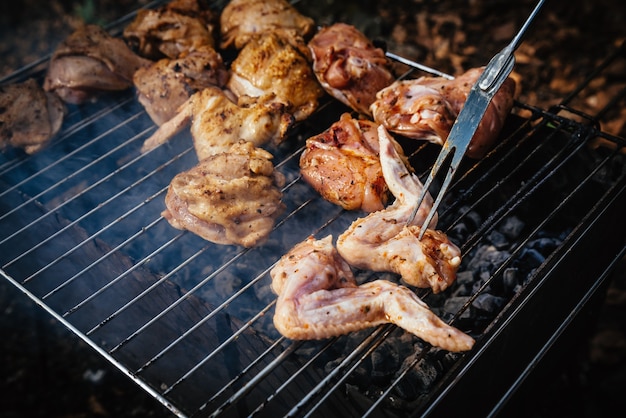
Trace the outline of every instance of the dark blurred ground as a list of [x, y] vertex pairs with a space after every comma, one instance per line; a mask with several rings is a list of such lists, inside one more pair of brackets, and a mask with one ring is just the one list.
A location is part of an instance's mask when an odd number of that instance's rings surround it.
[[[0, 359], [2, 404], [0, 415], [4, 417], [158, 417], [171, 415], [167, 410], [4, 279], [0, 283]], [[391, 50], [452, 74], [483, 63], [507, 42], [534, 5], [534, 1], [479, 0], [399, 1], [394, 2], [321, 0], [317, 2], [300, 2], [299, 7], [322, 23], [341, 20], [357, 25], [370, 36], [386, 39]], [[579, 82], [612, 49], [626, 38], [624, 26], [626, 7], [621, 0], [567, 1], [548, 1], [520, 50], [516, 71], [521, 82], [520, 101], [544, 108], [556, 103]], [[520, 416], [535, 417], [569, 416], [594, 417], [613, 416], [613, 411], [626, 410], [626, 284], [626, 265], [623, 261], [611, 279], [606, 296], [594, 314], [588, 337], [572, 347], [566, 363], [559, 366], [518, 402]], [[49, 53], [82, 20], [105, 24], [149, 2], [128, 0], [59, 0], [47, 2], [28, 0], [16, 7], [10, 2], [0, 2], [0, 78]], [[604, 91], [626, 85], [626, 68], [617, 68], [602, 84], [594, 86], [581, 106], [591, 113], [605, 102]], [[603, 127], [614, 134], [624, 136], [626, 105], [618, 107]]]

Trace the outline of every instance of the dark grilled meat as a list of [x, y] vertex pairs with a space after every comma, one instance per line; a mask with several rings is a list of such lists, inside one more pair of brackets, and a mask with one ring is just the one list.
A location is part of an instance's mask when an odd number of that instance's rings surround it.
[[67, 103], [80, 104], [104, 91], [125, 90], [133, 85], [133, 75], [139, 68], [150, 65], [150, 61], [140, 57], [133, 53], [123, 40], [111, 36], [102, 28], [96, 25], [82, 25], [57, 47], [51, 59], [44, 83], [44, 89], [55, 93]]
[[228, 79], [228, 72], [220, 55], [211, 46], [203, 46], [177, 59], [164, 58], [148, 67], [141, 68], [135, 72], [133, 79], [138, 92], [138, 98], [154, 122], [159, 125], [169, 120], [177, 114], [183, 104], [195, 93], [209, 86], [223, 87]]
[[29, 79], [22, 83], [11, 84], [0, 87], [0, 148], [11, 147], [22, 148], [27, 154], [32, 154], [45, 147], [49, 140], [57, 134], [61, 127], [65, 113], [65, 107], [62, 101], [53, 93], [44, 91], [34, 79]]

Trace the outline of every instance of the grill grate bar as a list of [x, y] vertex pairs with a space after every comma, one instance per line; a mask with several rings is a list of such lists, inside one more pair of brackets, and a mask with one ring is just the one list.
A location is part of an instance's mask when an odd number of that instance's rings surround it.
[[[66, 317], [76, 312], [82, 307], [102, 294], [106, 290], [117, 284], [118, 282], [143, 265], [162, 248], [166, 246], [170, 245], [181, 238], [184, 232], [180, 232], [168, 241], [158, 249], [149, 254], [128, 269], [123, 273], [110, 281], [104, 286], [91, 294], [85, 299], [62, 314]], [[105, 321], [114, 318], [110, 316], [95, 327], [88, 331], [87, 335], [91, 334], [101, 327]], [[145, 228], [146, 230], [151, 228], [163, 219], [159, 218], [148, 224]], [[73, 280], [85, 273], [90, 269], [86, 268], [80, 272], [73, 276], [70, 280]], [[109, 252], [99, 259], [98, 262], [109, 256], [113, 252]], [[92, 268], [97, 263], [92, 263], [88, 268]], [[124, 241], [124, 245], [128, 243], [129, 240]], [[138, 234], [130, 237], [134, 239]], [[120, 245], [118, 249], [124, 246]]]
[[[180, 384], [220, 352], [224, 347], [233, 342], [245, 332], [251, 325], [255, 321], [266, 314], [274, 306], [275, 302], [272, 302], [263, 309], [258, 312], [253, 318], [237, 330], [228, 338], [201, 361], [196, 362], [196, 364], [167, 388], [162, 394], [166, 395], [176, 388]], [[190, 335], [192, 331], [208, 320], [213, 314], [206, 317], [195, 326], [169, 345], [166, 349], [162, 351], [156, 356], [143, 366], [140, 370], [144, 370], [150, 363], [156, 360], [164, 354], [167, 349], [171, 349], [174, 345], [180, 342], [185, 336]]]
[[[102, 256], [91, 263], [62, 283], [44, 295], [41, 300], [45, 300], [66, 287], [92, 269], [98, 264], [122, 248], [130, 242], [135, 240], [147, 230], [151, 228], [162, 220], [160, 218], [149, 223], [139, 231], [131, 235], [120, 244], [112, 249], [111, 251], [105, 252]], [[74, 312], [94, 297], [100, 294], [114, 283], [121, 279], [122, 275], [118, 277], [102, 288], [96, 291], [87, 298], [63, 314], [64, 317]], [[44, 270], [60, 260], [86, 244], [87, 239], [80, 244], [45, 266], [36, 273], [28, 277], [24, 282], [25, 283]], [[99, 235], [97, 234], [89, 237], [88, 240], [95, 238]], [[104, 230], [98, 231], [103, 232]]]
[[[311, 417], [317, 410], [336, 390], [340, 390], [340, 387], [346, 380], [356, 369], [364, 361], [381, 345], [390, 333], [398, 328], [394, 325], [387, 324], [380, 326], [381, 334], [365, 351], [364, 350], [358, 360], [344, 372], [339, 367], [335, 370], [341, 370], [337, 373], [343, 372], [337, 379], [333, 386], [329, 388], [319, 400], [319, 401], [310, 408], [305, 417]], [[320, 382], [320, 385], [315, 389], [320, 391], [325, 386], [324, 382]]]
[[[138, 156], [114, 172], [102, 177], [103, 178], [68, 199], [54, 209], [57, 210], [73, 201], [78, 200], [82, 195], [109, 180], [123, 170], [138, 161], [142, 159], [142, 156]], [[37, 224], [47, 217], [55, 213], [55, 210], [51, 210], [40, 217], [9, 235], [4, 240], [0, 241], [0, 245], [14, 238], [21, 233], [30, 228], [36, 227]], [[24, 253], [17, 257], [11, 262], [4, 266], [5, 268], [11, 265], [13, 262], [21, 259], [47, 243], [65, 230], [59, 231], [51, 236], [42, 241]], [[87, 212], [67, 226], [68, 228], [76, 224], [81, 220], [87, 217], [101, 208], [98, 206]], [[130, 187], [120, 191], [111, 198], [102, 203], [104, 204], [109, 203], [130, 189]], [[124, 146], [142, 136], [145, 132], [128, 140], [121, 146], [117, 147], [113, 151], [120, 149]], [[104, 156], [94, 161], [96, 162], [104, 160]], [[150, 179], [146, 176], [138, 182]]]
[[[197, 289], [214, 277], [214, 273], [206, 278], [184, 295], [179, 298], [158, 315], [152, 318], [141, 327], [128, 336], [121, 342], [110, 350], [110, 353], [113, 353], [160, 319], [166, 314], [175, 308]], [[168, 280], [169, 275], [165, 275], [156, 282], [119, 309], [112, 314], [96, 327], [88, 332], [88, 335], [92, 333], [102, 325], [112, 319], [144, 297], [161, 284]], [[194, 259], [203, 254], [210, 245], [208, 244], [201, 248], [188, 259], [184, 261], [177, 266], [177, 270], [181, 269]], [[237, 260], [241, 253], [232, 259], [233, 264]]]
[[[573, 158], [575, 151], [583, 147], [585, 143], [580, 141], [575, 144], [568, 144], [567, 147], [561, 149], [557, 155], [555, 155], [526, 182], [517, 191], [507, 202], [507, 204], [495, 210], [483, 224], [463, 245], [462, 250], [465, 252], [474, 247], [483, 235], [489, 231], [501, 220], [513, 210], [524, 202], [526, 198], [544, 184], [557, 169]], [[574, 150], [568, 148], [575, 146]]]
[[[206, 408], [219, 398], [237, 382], [245, 376], [263, 360], [269, 356], [273, 351], [281, 346], [287, 339], [282, 336], [276, 340], [262, 353], [258, 356], [247, 366], [237, 376], [222, 387], [207, 401], [197, 409], [200, 412], [206, 410]], [[294, 352], [299, 346], [301, 346], [303, 342], [293, 341], [288, 348], [293, 347]], [[331, 342], [327, 343], [331, 345]]]
[[353, 350], [331, 371], [305, 396], [292, 408], [286, 416], [295, 416], [317, 396], [321, 393], [324, 388], [331, 384], [333, 379], [339, 375], [343, 370], [373, 344], [379, 343], [384, 336], [388, 335], [393, 326], [389, 324], [385, 324], [377, 327]]
[[[62, 133], [53, 139], [49, 145], [49, 148], [61, 143], [69, 137], [93, 123], [113, 114], [120, 109], [133, 102], [133, 98], [129, 97], [121, 101], [110, 106], [105, 107], [92, 115], [84, 117], [72, 125], [63, 129]], [[59, 159], [52, 162], [49, 166], [37, 171], [33, 176], [28, 177], [4, 191], [0, 193], [0, 197], [13, 190], [14, 190], [33, 178], [54, 169], [73, 157], [83, 150], [101, 139], [98, 135], [65, 155]], [[37, 159], [38, 155], [28, 155], [5, 162], [4, 167], [0, 167], [0, 175], [4, 175], [22, 166], [32, 163], [33, 160]], [[134, 114], [129, 118], [128, 122], [141, 114]], [[116, 125], [110, 129], [113, 131], [122, 125]]]
[[254, 376], [252, 380], [245, 385], [237, 392], [216, 409], [210, 416], [214, 417], [219, 415], [248, 393], [252, 388], [254, 386], [269, 374], [269, 372], [285, 361], [285, 359], [293, 353], [301, 343], [299, 342], [293, 342], [275, 357], [268, 366]]
[[[289, 341], [268, 324], [277, 300], [267, 295], [269, 272], [278, 258], [305, 235], [337, 234], [359, 214], [328, 206], [315, 192], [303, 191], [297, 163], [305, 145], [301, 142], [327, 124], [305, 122], [297, 126], [288, 142], [269, 149], [275, 156], [275, 167], [288, 178], [282, 190], [289, 209], [277, 220], [268, 243], [257, 249], [223, 248], [201, 240], [192, 233], [171, 228], [161, 214], [162, 206], [154, 203], [166, 192], [171, 172], [179, 172], [195, 162], [194, 146], [189, 146], [190, 135], [183, 135], [143, 155], [137, 149], [155, 127], [132, 93], [107, 98], [70, 113], [61, 134], [50, 145], [53, 151], [85, 134], [88, 138], [31, 174], [29, 167], [47, 162], [38, 156], [19, 156], [0, 164], [0, 175], [11, 185], [0, 191], [0, 204], [18, 194], [24, 199], [0, 215], [0, 224], [33, 208], [43, 210], [0, 241], [0, 250], [59, 217], [63, 221], [57, 230], [33, 241], [33, 245], [0, 265], [21, 274], [20, 268], [45, 249], [60, 245], [69, 230], [86, 229], [74, 245], [58, 251], [55, 258], [22, 275], [16, 285], [177, 415], [214, 416], [245, 412], [254, 416], [318, 416], [331, 409], [335, 414], [375, 416], [377, 412], [395, 414], [393, 399], [416, 371], [440, 360], [437, 350], [415, 338], [411, 343], [412, 351], [387, 379], [374, 385], [363, 404], [353, 405], [347, 387], [357, 385], [376, 353], [384, 356], [402, 330], [391, 324], [321, 342]], [[440, 213], [441, 227], [449, 233], [493, 200], [499, 204], [459, 244], [468, 259], [503, 219], [516, 215], [576, 158], [594, 136], [606, 136], [619, 147], [602, 157], [577, 181], [564, 187], [565, 196], [536, 210], [543, 215], [519, 235], [508, 257], [475, 286], [465, 301], [447, 312], [439, 305], [432, 306], [448, 323], [475, 333], [479, 348], [468, 355], [479, 357], [492, 332], [496, 333], [522, 292], [514, 293], [487, 323], [468, 327], [464, 321], [478, 299], [498, 283], [531, 243], [593, 188], [597, 177], [617, 160], [625, 141], [600, 132], [598, 121], [588, 116], [590, 127], [557, 115], [555, 109], [565, 108], [570, 96], [549, 113], [517, 102], [516, 109], [530, 111], [532, 116], [519, 122], [486, 157], [468, 167], [449, 190], [455, 198]], [[120, 136], [119, 140], [66, 176], [51, 181], [45, 177], [86, 157], [82, 156], [112, 135]], [[101, 184], [123, 182], [113, 193], [101, 196], [77, 216], [63, 216], [75, 202], [88, 201]], [[91, 280], [93, 275], [115, 264], [117, 257], [123, 257], [125, 271], [111, 271], [87, 296], [73, 291]], [[420, 168], [429, 162], [432, 145], [423, 142], [412, 147], [408, 159]], [[434, 381], [435, 390], [445, 390], [464, 359], [459, 355], [448, 369]], [[411, 413], [419, 413], [437, 395], [430, 392], [411, 400]], [[325, 101], [314, 117], [336, 119], [337, 109], [335, 101]], [[63, 265], [89, 252], [92, 245], [100, 251], [66, 272]], [[130, 151], [109, 170], [99, 170], [101, 163], [123, 150]], [[177, 315], [189, 305], [194, 309], [193, 321], [176, 323]], [[87, 185], [74, 194], [63, 191], [85, 175]], [[599, 113], [600, 117], [625, 96], [625, 88]], [[427, 290], [418, 290], [418, 295], [428, 303], [440, 297]], [[131, 317], [157, 301], [156, 314]], [[116, 203], [126, 196], [133, 204], [122, 212]], [[211, 372], [227, 363], [227, 370], [212, 382]], [[368, 281], [372, 276], [397, 278], [359, 271], [359, 280]], [[124, 288], [144, 275], [150, 276], [127, 293]], [[569, 138], [553, 153], [551, 144], [563, 137]], [[154, 181], [156, 188], [144, 194], [141, 188]], [[216, 333], [213, 339], [201, 339], [208, 328]], [[54, 183], [42, 190], [28, 191], [45, 182]], [[615, 183], [621, 188], [625, 180], [623, 170]], [[307, 228], [305, 232], [293, 230], [300, 221]], [[41, 202], [56, 193], [60, 196], [47, 204]], [[92, 182], [87, 174], [93, 170], [99, 174]], [[135, 221], [136, 225], [124, 229], [122, 237], [115, 233]], [[542, 278], [536, 273], [523, 285]], [[521, 187], [508, 190], [522, 178]], [[187, 355], [188, 346], [198, 351]], [[68, 307], [51, 308], [65, 302]], [[220, 288], [222, 280], [231, 287]], [[147, 341], [154, 346], [139, 347]], [[162, 292], [171, 292], [161, 301]]]

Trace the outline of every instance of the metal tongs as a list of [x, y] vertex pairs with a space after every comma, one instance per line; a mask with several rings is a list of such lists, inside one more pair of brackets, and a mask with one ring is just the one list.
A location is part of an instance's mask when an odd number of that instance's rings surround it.
[[466, 100], [465, 104], [452, 127], [448, 137], [425, 183], [416, 205], [407, 221], [407, 225], [412, 223], [436, 174], [443, 168], [445, 162], [450, 161], [448, 171], [433, 205], [420, 230], [419, 239], [421, 240], [434, 215], [464, 155], [477, 128], [485, 113], [488, 106], [492, 99], [511, 72], [515, 63], [514, 53], [518, 46], [523, 35], [543, 4], [545, 0], [540, 0], [524, 24], [510, 43], [492, 58], [481, 75], [471, 89]]

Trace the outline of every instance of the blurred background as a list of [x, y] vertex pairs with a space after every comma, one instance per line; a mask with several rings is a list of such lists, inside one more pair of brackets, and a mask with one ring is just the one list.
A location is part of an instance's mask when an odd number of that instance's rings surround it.
[[[0, 390], [3, 394], [2, 417], [158, 417], [171, 415], [168, 411], [7, 281], [0, 278]], [[353, 24], [373, 39], [384, 40], [389, 50], [451, 74], [456, 74], [474, 66], [482, 65], [511, 39], [534, 5], [534, 1], [483, 0], [379, 1], [319, 0], [297, 2], [298, 9], [323, 24], [341, 21]], [[556, 104], [613, 50], [626, 39], [626, 6], [621, 0], [567, 1], [548, 1], [518, 50], [515, 75], [520, 85], [518, 96], [520, 101], [543, 108]], [[600, 417], [626, 406], [623, 391], [626, 385], [626, 263], [622, 262], [610, 281], [606, 296], [593, 314], [585, 340], [571, 348], [572, 354], [564, 364], [557, 363], [541, 386], [520, 397], [525, 416], [548, 417], [558, 415]], [[132, 0], [60, 0], [45, 2], [26, 0], [19, 2], [0, 2], [0, 79], [49, 54], [82, 21], [105, 25], [151, 2]], [[588, 90], [580, 107], [591, 114], [606, 103], [606, 91], [626, 86], [626, 68], [611, 68], [607, 76]], [[616, 110], [602, 129], [617, 135], [625, 137], [626, 108], [624, 104]]]

